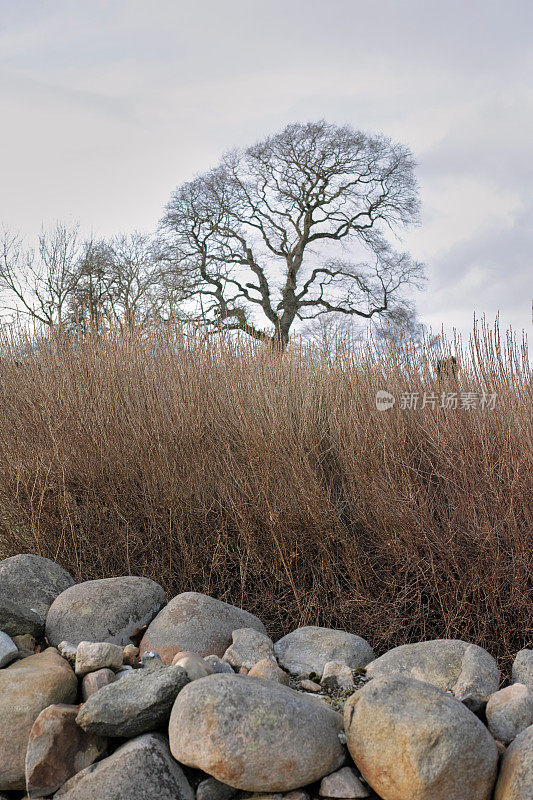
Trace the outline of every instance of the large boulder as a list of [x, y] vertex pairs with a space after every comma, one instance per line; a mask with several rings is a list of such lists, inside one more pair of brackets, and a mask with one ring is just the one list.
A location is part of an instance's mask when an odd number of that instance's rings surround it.
[[389, 651], [367, 666], [367, 677], [374, 678], [392, 675], [398, 675], [429, 683], [445, 691], [450, 691], [459, 699], [463, 700], [472, 710], [477, 711], [484, 705], [490, 695], [498, 690], [500, 675], [496, 661], [483, 648], [460, 640], [442, 639], [402, 645]]
[[365, 779], [383, 800], [486, 800], [490, 798], [495, 778], [498, 759], [497, 746], [485, 727], [469, 709], [450, 695], [429, 684], [400, 676], [393, 675], [375, 679], [350, 697], [345, 706], [345, 724], [348, 748], [356, 765]]
[[130, 643], [130, 638], [136, 631], [149, 623], [165, 604], [165, 593], [161, 586], [148, 578], [129, 576], [88, 581], [72, 586], [58, 596], [49, 609], [46, 621], [46, 636], [50, 644], [58, 646], [63, 640], [77, 646], [81, 641], [106, 642], [124, 646]]
[[57, 596], [75, 582], [67, 571], [50, 560], [33, 554], [21, 554], [6, 559], [0, 562], [0, 629], [10, 636], [30, 634], [40, 639], [44, 631], [46, 614], [50, 606]]
[[254, 615], [239, 608], [203, 594], [192, 592], [185, 592], [173, 598], [148, 627], [140, 646], [141, 655], [147, 651], [155, 650], [160, 654], [164, 662], [171, 663], [175, 655], [181, 651], [191, 651], [203, 656], [213, 654], [222, 657], [232, 641], [232, 631], [241, 628], [252, 628], [266, 635], [263, 623]]
[[527, 686], [533, 696], [533, 649], [524, 648], [517, 654], [512, 667], [512, 677], [513, 683], [521, 683]]
[[186, 671], [180, 666], [162, 666], [155, 669], [141, 669], [130, 672], [121, 679], [102, 687], [90, 696], [80, 709], [76, 720], [78, 725], [88, 733], [109, 737], [132, 737], [158, 728], [167, 722], [175, 699], [180, 691], [189, 681]]
[[0, 790], [16, 790], [25, 788], [25, 756], [31, 729], [35, 721], [43, 709], [52, 704], [61, 703], [71, 704], [75, 701], [77, 692], [77, 678], [69, 665], [54, 648], [49, 648], [43, 652], [21, 660], [0, 671]]
[[286, 791], [309, 784], [336, 770], [344, 763], [345, 751], [338, 734], [342, 731], [342, 717], [325, 704], [308, 698], [289, 688], [273, 682], [241, 675], [216, 674], [189, 684], [180, 692], [173, 707], [169, 725], [170, 748], [175, 758], [182, 763], [202, 770], [219, 781], [235, 788], [253, 792], [273, 792]]
[[531, 800], [533, 796], [533, 724], [516, 737], [505, 753], [493, 800]]
[[274, 652], [281, 666], [290, 673], [301, 679], [309, 678], [314, 673], [321, 679], [326, 662], [336, 662], [352, 669], [363, 668], [374, 659], [374, 654], [368, 642], [359, 636], [343, 631], [313, 626], [307, 626], [298, 629], [281, 638], [274, 646]]
[[38, 716], [31, 729], [25, 761], [27, 797], [39, 798], [53, 794], [58, 789], [71, 777], [91, 764], [105, 754], [107, 743], [105, 739], [87, 734], [76, 724], [77, 706], [61, 704], [47, 706]]
[[80, 772], [68, 781], [53, 797], [63, 800], [127, 800], [150, 798], [156, 800], [194, 800], [194, 793], [181, 768], [171, 756], [166, 739], [159, 734], [150, 733], [134, 738], [121, 746], [110, 756]]

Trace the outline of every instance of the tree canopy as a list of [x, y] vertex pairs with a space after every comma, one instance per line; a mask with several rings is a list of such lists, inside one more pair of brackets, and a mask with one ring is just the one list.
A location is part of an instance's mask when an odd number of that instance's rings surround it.
[[290, 125], [282, 131], [248, 148], [227, 153], [216, 168], [175, 189], [160, 227], [166, 238], [168, 258], [186, 291], [184, 296], [194, 303], [195, 313], [211, 324], [242, 330], [259, 339], [269, 338], [284, 348], [295, 320], [309, 320], [333, 313], [369, 319], [392, 309], [408, 286], [418, 286], [423, 278], [423, 266], [407, 253], [395, 251], [385, 236], [417, 222], [419, 209], [413, 157], [409, 149], [382, 136], [371, 136], [347, 126], [341, 127], [323, 122]]

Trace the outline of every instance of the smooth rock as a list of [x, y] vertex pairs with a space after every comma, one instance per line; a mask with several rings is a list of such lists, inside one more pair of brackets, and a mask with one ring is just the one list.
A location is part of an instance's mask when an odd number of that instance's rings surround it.
[[0, 671], [0, 790], [17, 790], [25, 788], [25, 767], [24, 762], [27, 745], [32, 726], [43, 709], [52, 704], [61, 703], [73, 703], [77, 693], [77, 679], [69, 665], [54, 648], [49, 648], [43, 652], [16, 662]]
[[19, 650], [17, 646], [9, 636], [1, 630], [0, 633], [0, 668], [3, 668], [13, 661], [18, 656]]
[[310, 692], [314, 694], [321, 692], [321, 686], [313, 681], [309, 679], [305, 679], [299, 682], [299, 688], [306, 692]]
[[140, 644], [141, 654], [148, 650], [158, 651], [165, 663], [170, 663], [179, 651], [192, 651], [202, 656], [213, 654], [222, 656], [232, 641], [232, 632], [239, 628], [248, 627], [266, 633], [263, 623], [258, 618], [246, 611], [203, 594], [187, 592], [174, 597], [157, 616], [149, 626]]
[[349, 799], [358, 798], [366, 798], [370, 796], [368, 788], [363, 785], [359, 779], [355, 771], [350, 767], [344, 767], [339, 770], [323, 778], [319, 788], [319, 795], [328, 798], [344, 798]]
[[250, 669], [248, 673], [250, 677], [255, 677], [273, 681], [285, 685], [289, 685], [289, 676], [274, 662], [267, 658], [258, 662]]
[[533, 726], [531, 726], [517, 736], [506, 752], [502, 764], [494, 795], [494, 800], [531, 800], [533, 796]]
[[374, 658], [374, 654], [368, 642], [356, 635], [342, 631], [312, 626], [307, 626], [298, 629], [286, 635], [275, 644], [274, 651], [280, 665], [286, 670], [300, 679], [305, 679], [314, 674], [321, 678], [326, 663], [334, 661], [354, 669], [365, 667]]
[[194, 793], [182, 770], [170, 754], [166, 739], [159, 734], [150, 733], [137, 737], [119, 747], [112, 755], [78, 773], [65, 784], [53, 797], [63, 800], [194, 800]]
[[234, 674], [234, 671], [230, 664], [218, 656], [212, 654], [204, 657], [204, 659], [212, 668], [214, 673], [223, 674]]
[[115, 673], [110, 669], [101, 669], [84, 676], [81, 689], [83, 702], [87, 702], [88, 698], [105, 686], [111, 684], [115, 679]]
[[115, 671], [121, 668], [123, 664], [123, 647], [106, 642], [97, 642], [81, 641], [78, 645], [76, 653], [75, 672], [80, 677], [92, 672], [105, 668], [115, 670]]
[[71, 643], [66, 641], [61, 641], [57, 647], [58, 650], [63, 658], [64, 658], [72, 665], [73, 669], [75, 665], [77, 651], [77, 647]]
[[533, 724], [533, 698], [528, 688], [524, 684], [516, 683], [491, 695], [486, 706], [486, 717], [489, 730], [495, 739], [508, 745], [520, 733]]
[[513, 683], [521, 683], [527, 686], [533, 696], [533, 649], [529, 649], [525, 648], [518, 652], [515, 658], [512, 669], [512, 677]]
[[323, 687], [330, 691], [341, 691], [348, 692], [355, 690], [355, 684], [351, 669], [345, 665], [334, 662], [328, 662], [324, 668], [321, 683]]
[[302, 790], [297, 790], [284, 794], [284, 800], [309, 800], [309, 794]]
[[231, 666], [237, 670], [243, 667], [249, 670], [258, 662], [266, 659], [275, 661], [272, 640], [265, 634], [252, 628], [240, 628], [232, 631], [232, 643], [225, 652], [223, 657]]
[[230, 800], [230, 798], [234, 797], [238, 790], [225, 784], [224, 784], [212, 777], [209, 777], [202, 780], [198, 785], [196, 791], [196, 800]]
[[123, 665], [115, 674], [115, 680], [118, 680], [123, 678], [127, 676], [133, 672], [133, 667], [129, 665]]
[[23, 635], [13, 636], [12, 639], [13, 643], [16, 645], [18, 650], [26, 653], [33, 654], [37, 645], [35, 637], [30, 634], [25, 634]]
[[486, 800], [490, 798], [496, 774], [498, 752], [495, 742], [481, 721], [460, 701], [430, 684], [397, 675], [392, 675], [374, 679], [348, 699], [344, 713], [348, 750], [365, 780], [383, 800]]
[[49, 609], [46, 621], [46, 637], [51, 644], [55, 645], [64, 640], [68, 641], [77, 646], [81, 641], [108, 642], [124, 646], [130, 643], [129, 639], [137, 629], [150, 622], [165, 604], [165, 593], [161, 586], [150, 579], [139, 577], [127, 576], [88, 581], [71, 587], [58, 596]]
[[177, 666], [168, 666], [153, 670], [133, 670], [123, 680], [116, 680], [90, 696], [80, 709], [76, 721], [86, 732], [109, 737], [133, 737], [143, 733], [157, 729], [168, 721], [174, 700], [180, 691], [189, 681], [185, 670]]
[[38, 716], [31, 729], [25, 761], [26, 789], [29, 798], [37, 798], [50, 795], [59, 789], [67, 780], [105, 754], [107, 743], [105, 739], [84, 733], [76, 723], [77, 706], [61, 704], [47, 706]]
[[21, 554], [0, 561], [0, 629], [10, 636], [30, 634], [40, 639], [44, 631], [45, 621], [48, 610], [55, 598], [75, 582], [67, 571], [49, 559], [31, 554]]
[[196, 680], [207, 676], [214, 673], [214, 669], [200, 656], [194, 653], [182, 653], [177, 654], [172, 661], [172, 665], [180, 666], [186, 671], [190, 681]]
[[180, 692], [173, 707], [169, 725], [170, 748], [175, 758], [181, 763], [200, 769], [225, 784], [250, 792], [270, 792], [287, 791], [312, 783], [341, 766], [345, 758], [345, 750], [338, 735], [342, 728], [342, 717], [323, 704], [311, 701], [288, 687], [269, 681], [236, 675], [216, 674], [189, 684]]
[[138, 664], [139, 656], [139, 648], [132, 644], [129, 644], [123, 648], [123, 661], [125, 665], [134, 667]]
[[476, 711], [483, 707], [489, 696], [499, 689], [500, 674], [495, 660], [489, 653], [480, 647], [460, 640], [442, 639], [402, 645], [389, 651], [368, 665], [366, 673], [369, 678], [398, 675], [429, 683], [445, 691], [451, 691], [458, 699], [463, 700], [471, 710]]
[[144, 671], [148, 671], [153, 669], [157, 669], [163, 666], [163, 663], [161, 657], [158, 652], [152, 651], [148, 651], [143, 654], [141, 659], [140, 666]]

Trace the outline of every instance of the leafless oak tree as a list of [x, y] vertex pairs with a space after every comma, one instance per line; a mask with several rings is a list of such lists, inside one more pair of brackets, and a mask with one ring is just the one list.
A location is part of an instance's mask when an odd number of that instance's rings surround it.
[[[294, 322], [333, 313], [370, 319], [390, 309], [405, 287], [421, 282], [423, 267], [407, 254], [394, 252], [383, 235], [418, 221], [418, 203], [413, 159], [408, 149], [381, 136], [369, 136], [346, 126], [340, 127], [322, 122], [290, 125], [280, 133], [244, 150], [229, 152], [215, 169], [176, 189], [169, 202], [161, 225], [176, 272], [184, 276], [189, 289], [186, 296], [197, 304], [198, 313], [209, 322], [231, 329], [242, 329], [258, 339], [268, 338], [284, 349]], [[352, 258], [350, 251], [358, 251], [359, 259]]]

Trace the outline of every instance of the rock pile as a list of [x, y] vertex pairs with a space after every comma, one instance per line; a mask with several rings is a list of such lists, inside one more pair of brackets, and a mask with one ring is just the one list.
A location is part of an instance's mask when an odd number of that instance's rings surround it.
[[162, 587], [148, 579], [129, 576], [76, 584], [65, 570], [44, 558], [26, 554], [0, 561], [0, 800], [51, 797], [63, 800], [122, 800], [140, 797], [176, 800], [305, 800], [315, 797], [334, 800], [533, 800], [533, 650], [522, 650], [516, 657], [511, 686], [500, 689], [500, 673], [494, 659], [482, 648], [455, 639], [403, 645], [376, 659], [368, 642], [352, 633], [311, 626], [300, 628], [273, 643], [258, 617], [224, 602], [189, 591], [166, 602]]

